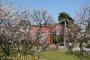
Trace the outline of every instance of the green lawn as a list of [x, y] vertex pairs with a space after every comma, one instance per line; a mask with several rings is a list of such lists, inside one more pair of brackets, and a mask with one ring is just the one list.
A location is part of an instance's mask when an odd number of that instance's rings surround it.
[[[75, 53], [68, 53], [67, 55], [67, 51], [58, 51], [54, 49], [50, 49], [45, 51], [40, 52], [39, 57], [40, 55], [40, 60], [80, 60], [79, 57], [80, 56]], [[23, 55], [21, 54], [21, 57], [19, 57], [20, 53], [19, 55], [18, 52], [15, 50], [16, 51], [12, 50], [14, 51], [10, 51], [16, 55], [11, 56], [13, 57], [11, 58], [15, 57], [15, 56], [21, 58], [19, 60], [23, 60], [21, 59], [26, 56], [27, 58], [28, 56], [28, 60], [34, 60], [30, 58], [32, 57], [29, 55]], [[87, 54], [89, 53], [84, 53], [83, 60], [90, 60], [90, 55]], [[4, 56], [3, 55], [2, 51], [1, 50], [0, 48], [0, 57]], [[14, 60], [17, 60], [17, 59], [14, 58]], [[25, 59], [24, 58], [24, 60], [25, 60]]]
[[[76, 55], [72, 53], [73, 54], [69, 53], [68, 55], [65, 51], [59, 51], [53, 50], [50, 50], [42, 52], [40, 54], [41, 57], [39, 57], [43, 60], [80, 60], [78, 55], [77, 57]], [[87, 57], [90, 57], [89, 55], [87, 56], [86, 54], [83, 58], [83, 60], [90, 60], [90, 58]]]

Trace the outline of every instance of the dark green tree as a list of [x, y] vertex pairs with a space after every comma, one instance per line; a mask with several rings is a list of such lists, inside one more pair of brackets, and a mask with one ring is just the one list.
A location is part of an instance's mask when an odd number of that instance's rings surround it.
[[59, 12], [58, 21], [60, 21], [60, 24], [64, 25], [64, 33], [63, 33], [65, 37], [64, 38], [64, 46], [67, 47], [68, 47], [68, 43], [65, 41], [68, 41], [66, 36], [68, 35], [67, 32], [67, 28], [69, 28], [71, 24], [75, 23], [74, 22], [74, 20], [68, 13], [64, 12], [61, 12], [60, 14]]
[[[57, 34], [51, 34], [51, 38], [55, 44], [62, 42], [63, 42], [64, 38], [63, 40], [64, 36], [63, 34], [59, 34], [58, 36], [58, 40], [57, 42], [56, 35]], [[60, 44], [63, 45], [63, 44], [64, 43]]]
[[74, 22], [74, 20], [69, 14], [65, 12], [61, 12], [60, 14], [59, 12], [58, 21], [63, 21], [61, 20], [67, 19], [71, 21], [72, 22]]

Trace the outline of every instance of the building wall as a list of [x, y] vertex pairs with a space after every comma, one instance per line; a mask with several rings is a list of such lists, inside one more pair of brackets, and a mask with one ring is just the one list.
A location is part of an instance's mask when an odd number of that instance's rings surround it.
[[[51, 41], [50, 33], [54, 32], [57, 33], [58, 31], [58, 33], [62, 32], [62, 26], [58, 25], [52, 27], [48, 26], [41, 26], [41, 28], [38, 26], [32, 26], [32, 29], [30, 31], [33, 37], [32, 37], [35, 41], [37, 33], [39, 32], [41, 32], [42, 38], [40, 38], [40, 41], [45, 42], [46, 41], [48, 43], [54, 44], [53, 43], [52, 39]], [[39, 30], [39, 28], [40, 28], [40, 29]], [[41, 30], [42, 31], [40, 31], [40, 30]]]

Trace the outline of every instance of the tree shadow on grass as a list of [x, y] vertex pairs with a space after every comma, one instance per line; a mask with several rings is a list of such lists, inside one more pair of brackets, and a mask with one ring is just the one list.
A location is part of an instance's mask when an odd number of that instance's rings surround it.
[[[90, 60], [90, 52], [88, 52], [84, 51], [83, 54], [83, 59], [88, 60]], [[71, 54], [73, 54], [80, 58], [80, 53], [78, 52], [74, 52]]]
[[84, 51], [84, 58], [88, 60], [90, 60], [90, 52]]

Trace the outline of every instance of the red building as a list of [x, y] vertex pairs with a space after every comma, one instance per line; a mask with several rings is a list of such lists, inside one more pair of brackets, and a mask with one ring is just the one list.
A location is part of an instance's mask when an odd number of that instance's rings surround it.
[[38, 34], [42, 36], [40, 39], [41, 43], [47, 41], [47, 43], [53, 44], [53, 40], [51, 40], [50, 34], [52, 33], [56, 33], [57, 34], [63, 31], [62, 29], [63, 29], [61, 25], [57, 24], [54, 24], [50, 26], [48, 25], [46, 26], [44, 25], [40, 27], [41, 26], [32, 26], [31, 30], [30, 31], [31, 35], [32, 33], [32, 39], [34, 40], [38, 38], [36, 38], [39, 31], [39, 33], [40, 33], [42, 34]]

